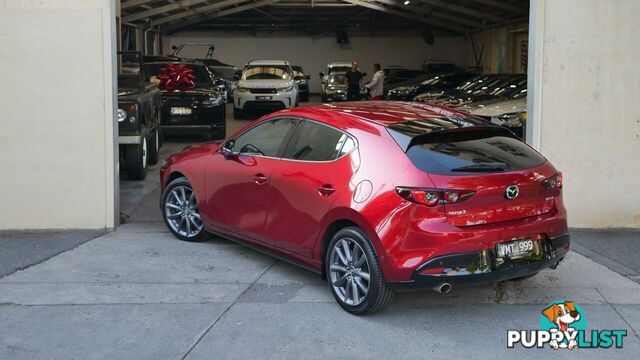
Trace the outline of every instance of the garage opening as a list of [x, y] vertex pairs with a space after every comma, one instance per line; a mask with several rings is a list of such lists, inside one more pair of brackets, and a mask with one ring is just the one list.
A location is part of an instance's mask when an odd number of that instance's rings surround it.
[[[529, 63], [529, 0], [481, 0], [201, 0], [181, 1], [165, 0], [130, 0], [119, 2], [116, 12], [119, 85], [118, 93], [120, 209], [122, 221], [135, 221], [141, 198], [157, 195], [158, 170], [164, 158], [190, 144], [225, 138], [263, 114], [291, 106], [306, 106], [349, 100], [350, 96], [344, 86], [346, 72], [356, 60], [364, 85], [357, 100], [371, 99], [371, 90], [365, 87], [376, 71], [374, 64], [380, 64], [384, 77], [381, 98], [387, 101], [413, 101], [454, 108], [506, 127], [520, 137], [531, 141], [534, 132], [527, 130], [527, 70]], [[272, 79], [289, 76], [295, 83], [296, 92], [287, 93], [286, 86], [246, 90], [241, 79]]]

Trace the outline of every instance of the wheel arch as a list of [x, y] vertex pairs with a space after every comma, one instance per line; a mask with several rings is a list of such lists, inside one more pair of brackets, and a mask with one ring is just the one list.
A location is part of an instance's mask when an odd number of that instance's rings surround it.
[[381, 247], [381, 243], [376, 231], [363, 216], [353, 209], [347, 208], [341, 208], [339, 209], [334, 209], [325, 216], [323, 229], [316, 244], [314, 251], [315, 257], [321, 262], [321, 268], [322, 278], [326, 280], [326, 274], [324, 261], [326, 252], [329, 244], [334, 235], [339, 231], [347, 227], [357, 227], [363, 231], [371, 241], [375, 253], [379, 260], [382, 261], [381, 256], [384, 256], [384, 252]]
[[167, 180], [165, 186], [177, 179], [182, 177], [187, 178], [181, 171], [176, 170], [169, 174], [169, 175], [167, 178]]

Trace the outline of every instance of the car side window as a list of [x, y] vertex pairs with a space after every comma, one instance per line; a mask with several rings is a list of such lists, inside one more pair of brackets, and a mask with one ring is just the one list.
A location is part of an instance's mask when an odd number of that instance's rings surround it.
[[296, 160], [315, 161], [328, 161], [333, 160], [355, 149], [356, 143], [350, 136], [336, 129], [309, 121], [304, 121], [297, 130], [297, 135], [291, 144], [283, 157]]
[[295, 123], [293, 119], [276, 119], [267, 121], [250, 129], [235, 139], [235, 142], [231, 150], [237, 152], [244, 154], [262, 155], [263, 156], [274, 157], [278, 156], [282, 147], [287, 145], [282, 143], [288, 137], [289, 132], [293, 130]]

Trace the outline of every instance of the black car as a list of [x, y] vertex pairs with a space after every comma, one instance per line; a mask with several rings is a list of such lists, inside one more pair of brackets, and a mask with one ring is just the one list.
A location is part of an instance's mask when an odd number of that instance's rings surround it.
[[181, 62], [157, 62], [144, 64], [144, 70], [145, 78], [149, 81], [158, 83], [162, 94], [162, 118], [161, 129], [164, 134], [206, 135], [214, 139], [223, 139], [226, 134], [226, 100], [216, 87], [213, 75], [203, 63], [195, 62], [179, 61]]
[[390, 73], [384, 77], [384, 82], [383, 87], [384, 91], [387, 91], [394, 87], [398, 84], [424, 74], [421, 70], [401, 69], [403, 70], [397, 70]]
[[301, 66], [293, 65], [292, 67], [294, 76], [294, 80], [298, 86], [299, 100], [305, 102], [309, 100], [309, 85], [308, 80], [310, 80], [310, 75], [306, 74]]
[[493, 74], [476, 78], [471, 84], [466, 84], [454, 90], [446, 91], [437, 96], [419, 96], [416, 100], [444, 106], [455, 107], [474, 102], [492, 99], [511, 99], [526, 96], [527, 82], [527, 77], [523, 74]]
[[389, 100], [394, 100], [411, 101], [416, 96], [420, 94], [432, 91], [443, 91], [454, 88], [473, 77], [475, 74], [464, 72], [458, 73], [429, 74], [418, 77], [414, 79], [415, 83], [410, 82], [402, 84], [388, 91], [385, 97]]
[[226, 94], [226, 101], [232, 101], [233, 97], [233, 93], [237, 87], [237, 77], [241, 74], [242, 70], [234, 66], [224, 65], [216, 65], [214, 66], [208, 66], [209, 70], [212, 72], [216, 79], [216, 84], [221, 84], [217, 81], [221, 80], [225, 90]]
[[158, 161], [158, 154], [161, 143], [161, 135], [159, 131], [159, 125], [161, 117], [161, 93], [156, 84], [152, 84], [145, 80], [142, 70], [143, 66], [141, 52], [118, 52], [118, 108], [117, 112], [119, 151], [121, 160], [124, 165], [127, 177], [131, 180], [142, 180], [146, 177], [148, 165], [155, 165]]

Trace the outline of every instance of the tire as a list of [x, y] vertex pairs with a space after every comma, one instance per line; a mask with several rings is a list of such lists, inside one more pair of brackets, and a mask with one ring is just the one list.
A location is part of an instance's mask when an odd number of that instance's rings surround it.
[[[325, 255], [325, 269], [331, 292], [338, 303], [343, 309], [352, 314], [359, 315], [371, 314], [384, 309], [392, 300], [394, 293], [392, 289], [388, 287], [383, 277], [382, 271], [370, 241], [364, 233], [357, 227], [348, 227], [339, 231], [332, 237]], [[347, 254], [344, 248], [345, 243], [350, 250]], [[366, 276], [370, 277], [368, 282]], [[347, 293], [347, 289], [352, 290]]]
[[125, 155], [126, 169], [127, 177], [131, 180], [143, 180], [146, 178], [148, 161], [147, 156], [147, 141], [146, 137], [142, 137], [142, 144], [126, 145]]
[[159, 135], [159, 131], [157, 128], [153, 132], [150, 137], [149, 146], [149, 150], [148, 159], [149, 165], [155, 165], [158, 163], [159, 159], [159, 141], [160, 143]]
[[321, 101], [322, 103], [326, 103], [327, 101], [327, 99], [323, 93], [321, 96]]
[[[180, 177], [167, 185], [161, 199], [161, 210], [165, 224], [172, 234], [177, 238], [184, 241], [197, 242], [205, 240], [207, 235], [200, 219], [199, 210], [197, 206], [197, 200], [190, 183], [185, 177]], [[184, 199], [188, 200], [185, 205]]]
[[235, 119], [242, 119], [244, 116], [244, 111], [242, 109], [234, 107], [234, 109], [233, 114]]

